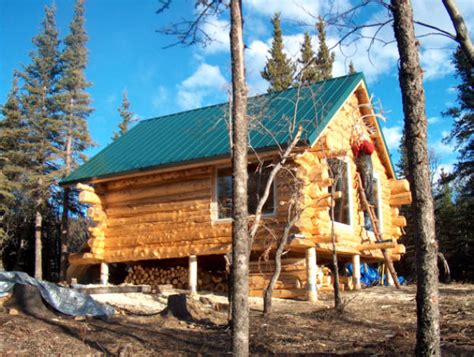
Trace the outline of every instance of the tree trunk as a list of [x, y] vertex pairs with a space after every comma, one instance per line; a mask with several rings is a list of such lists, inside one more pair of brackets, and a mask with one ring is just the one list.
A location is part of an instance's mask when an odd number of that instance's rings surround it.
[[416, 355], [421, 356], [440, 356], [438, 290], [437, 246], [435, 232], [433, 200], [431, 191], [427, 142], [427, 126], [424, 91], [422, 81], [422, 71], [419, 61], [419, 57], [413, 22], [413, 13], [410, 0], [391, 0], [391, 9], [394, 19], [394, 31], [400, 57], [399, 79], [402, 95], [406, 134], [405, 143], [407, 152], [409, 180], [412, 188], [413, 196], [414, 215], [417, 235], [416, 244], [417, 290], [417, 332]]
[[[272, 300], [273, 290], [276, 283], [280, 275], [281, 271], [281, 257], [283, 253], [284, 249], [288, 242], [290, 231], [299, 219], [300, 215], [299, 213], [289, 221], [285, 227], [282, 237], [275, 253], [275, 269], [272, 275], [270, 282], [265, 290], [264, 299], [264, 305], [263, 314], [268, 316], [271, 312], [272, 308]], [[291, 207], [289, 209], [291, 212]]]
[[[69, 215], [70, 195], [70, 191], [69, 187], [65, 187], [63, 194], [63, 209], [61, 223], [61, 235], [60, 270], [60, 281], [66, 281], [66, 275], [68, 259], [68, 249], [69, 227]], [[72, 159], [71, 146], [72, 144], [71, 135], [68, 135], [66, 142], [65, 165], [65, 172], [66, 176], [70, 174], [71, 170], [71, 163]]]
[[35, 264], [34, 277], [37, 279], [42, 279], [43, 272], [42, 271], [42, 217], [39, 207], [35, 214]]
[[232, 280], [233, 284], [232, 295], [232, 351], [235, 356], [247, 356], [249, 352], [249, 321], [248, 288], [249, 254], [248, 240], [247, 169], [247, 156], [248, 146], [247, 139], [248, 131], [247, 108], [247, 90], [245, 80], [242, 7], [241, 0], [232, 0], [230, 5], [231, 21], [230, 41], [231, 45], [232, 73], [232, 118], [233, 138], [232, 155], [233, 189], [232, 258]]
[[442, 0], [445, 7], [449, 15], [455, 29], [456, 33], [456, 40], [460, 45], [472, 66], [474, 64], [474, 47], [470, 38], [467, 27], [463, 18], [457, 7], [457, 6], [454, 0]]

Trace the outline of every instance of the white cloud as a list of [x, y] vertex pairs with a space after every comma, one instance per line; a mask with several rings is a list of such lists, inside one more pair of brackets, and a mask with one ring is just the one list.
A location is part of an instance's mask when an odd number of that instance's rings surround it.
[[328, 12], [328, 11], [331, 6], [333, 11], [337, 10], [341, 11], [350, 7], [350, 0], [344, 0], [331, 1], [323, 0], [244, 0], [244, 8], [248, 8], [251, 12], [271, 18], [276, 13], [281, 13], [281, 18], [306, 23], [313, 24], [316, 22], [319, 15], [323, 15]]
[[448, 162], [450, 163], [441, 164], [436, 167], [433, 177], [433, 182], [436, 183], [440, 180], [441, 176], [442, 173], [447, 174], [452, 173], [454, 169], [454, 163], [452, 162]]
[[455, 152], [454, 146], [449, 144], [444, 143], [442, 140], [438, 140], [431, 144], [430, 147], [435, 153], [435, 155], [442, 156], [444, 156], [452, 154]]
[[427, 119], [428, 123], [428, 124], [433, 125], [438, 124], [440, 121], [440, 117], [436, 116], [432, 116], [434, 117], [431, 117]]
[[230, 43], [229, 32], [230, 28], [228, 20], [222, 20], [215, 18], [210, 18], [203, 24], [202, 31], [213, 40], [203, 48], [203, 52], [207, 54], [211, 54], [225, 52], [229, 52], [230, 48]]
[[202, 102], [205, 97], [211, 94], [215, 94], [216, 91], [220, 92], [224, 90], [227, 85], [227, 81], [223, 76], [218, 66], [210, 65], [206, 63], [202, 63], [194, 73], [179, 84], [177, 98], [178, 104], [184, 109], [190, 109], [202, 106]]
[[269, 45], [263, 41], [258, 40], [251, 42], [245, 51], [246, 69], [247, 79], [249, 87], [249, 94], [252, 95], [259, 93], [265, 92], [269, 84], [261, 77], [260, 73], [263, 69], [265, 65], [267, 56], [268, 55]]
[[151, 102], [153, 109], [158, 110], [163, 110], [162, 106], [166, 103], [169, 97], [168, 90], [163, 86], [159, 86], [156, 91], [152, 94], [151, 98]]
[[383, 132], [387, 145], [389, 149], [394, 150], [398, 149], [402, 135], [402, 127], [400, 126], [395, 126], [393, 127], [384, 127], [382, 128]]

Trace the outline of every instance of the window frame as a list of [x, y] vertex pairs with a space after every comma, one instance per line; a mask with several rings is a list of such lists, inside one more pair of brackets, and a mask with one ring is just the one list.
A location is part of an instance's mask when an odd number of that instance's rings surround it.
[[[219, 165], [214, 167], [212, 187], [211, 214], [211, 218], [212, 222], [221, 223], [225, 223], [232, 222], [232, 217], [219, 218], [218, 195], [218, 189], [217, 185], [218, 181], [218, 171], [224, 169], [228, 169], [231, 167], [228, 165]], [[277, 187], [276, 183], [279, 175], [276, 175], [272, 183], [273, 187], [273, 193], [272, 198], [274, 203], [273, 206], [273, 211], [266, 213], [262, 212], [262, 218], [274, 218], [277, 214], [277, 205], [278, 207], [277, 198]], [[253, 217], [256, 215], [248, 213], [248, 217]], [[248, 165], [249, 166], [255, 163], [253, 162], [249, 162]]]
[[[337, 157], [333, 158], [341, 161], [345, 163], [346, 167], [347, 177], [348, 196], [349, 218], [349, 224], [339, 222], [335, 221], [332, 221], [331, 216], [330, 207], [328, 210], [330, 221], [334, 223], [334, 227], [340, 230], [353, 231], [354, 218], [353, 217], [354, 212], [353, 203], [353, 189], [352, 185], [353, 183], [351, 166], [351, 162], [347, 156], [342, 157]], [[328, 186], [328, 194], [330, 192]], [[328, 167], [329, 165], [328, 161], [327, 163]]]

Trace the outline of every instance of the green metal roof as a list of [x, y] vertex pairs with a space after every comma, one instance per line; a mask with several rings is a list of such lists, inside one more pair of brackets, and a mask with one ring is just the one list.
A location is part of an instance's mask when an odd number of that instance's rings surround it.
[[[228, 123], [230, 119], [228, 103], [219, 104], [142, 121], [121, 137], [109, 145], [73, 172], [61, 182], [62, 185], [78, 182], [86, 182], [94, 179], [115, 176], [121, 174], [142, 171], [167, 166], [173, 166], [200, 160], [228, 157], [230, 152], [229, 145]], [[250, 143], [255, 150], [271, 149], [279, 145], [288, 144], [293, 133], [289, 133], [289, 120], [293, 120], [296, 102], [298, 104], [295, 126], [303, 125], [303, 139], [310, 143], [314, 142], [336, 112], [364, 77], [361, 73], [319, 82], [313, 85], [300, 88], [299, 97], [297, 88], [248, 98], [248, 111], [251, 121], [249, 137]]]

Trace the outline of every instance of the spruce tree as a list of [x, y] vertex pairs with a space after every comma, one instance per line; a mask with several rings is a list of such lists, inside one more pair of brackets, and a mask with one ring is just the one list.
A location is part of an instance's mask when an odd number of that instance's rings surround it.
[[114, 133], [113, 140], [117, 139], [128, 131], [129, 127], [130, 124], [133, 118], [133, 114], [130, 110], [130, 104], [128, 100], [128, 96], [127, 91], [124, 91], [122, 101], [121, 107], [118, 108], [118, 111], [122, 120], [119, 124], [118, 127], [119, 127], [119, 131]]
[[32, 39], [36, 50], [30, 54], [31, 62], [20, 74], [24, 84], [22, 90], [21, 102], [23, 110], [23, 115], [27, 118], [28, 134], [25, 144], [25, 150], [29, 159], [28, 166], [28, 185], [33, 196], [35, 211], [35, 277], [42, 279], [42, 244], [43, 216], [47, 208], [47, 204], [51, 194], [51, 187], [57, 175], [59, 147], [61, 132], [61, 122], [58, 115], [57, 79], [60, 73], [58, 47], [59, 43], [55, 20], [55, 9], [51, 7], [45, 7], [45, 18], [42, 24], [42, 32]]
[[318, 33], [318, 37], [319, 47], [316, 59], [317, 79], [318, 81], [323, 80], [331, 79], [332, 77], [333, 64], [335, 60], [335, 54], [330, 52], [328, 46], [327, 48], [326, 39], [325, 24], [323, 18], [319, 17], [317, 22], [316, 27]]
[[472, 218], [472, 212], [474, 212], [474, 98], [474, 76], [473, 67], [460, 47], [454, 53], [453, 62], [456, 68], [456, 73], [461, 82], [456, 86], [457, 96], [457, 105], [449, 109], [444, 115], [453, 117], [454, 121], [452, 129], [446, 141], [454, 141], [459, 152], [453, 173], [450, 177], [456, 189], [455, 216], [455, 226], [457, 231], [456, 235], [451, 235], [451, 241], [444, 243], [453, 249], [445, 255], [455, 257], [450, 263], [453, 267], [453, 278], [474, 281], [474, 224]]
[[458, 177], [462, 177], [468, 195], [474, 196], [474, 101], [474, 69], [468, 60], [463, 50], [459, 47], [456, 51], [453, 60], [456, 70], [457, 76], [461, 82], [456, 88], [457, 94], [457, 105], [449, 109], [444, 115], [453, 117], [454, 120], [453, 127], [446, 141], [454, 141], [459, 152], [458, 161], [455, 166], [454, 176]]
[[272, 19], [273, 31], [273, 38], [272, 47], [269, 52], [270, 56], [267, 60], [267, 63], [264, 69], [261, 73], [262, 78], [270, 82], [268, 92], [273, 92], [287, 89], [292, 85], [294, 76], [296, 69], [290, 58], [288, 58], [283, 51], [283, 43], [280, 19], [280, 14], [276, 13]]
[[305, 32], [304, 36], [304, 40], [301, 49], [301, 58], [298, 60], [302, 67], [301, 79], [301, 83], [305, 85], [311, 84], [317, 82], [317, 72], [316, 65], [314, 59], [315, 54], [311, 43], [311, 39], [309, 33]]
[[[18, 95], [18, 82], [15, 75], [11, 90], [8, 95], [6, 103], [1, 107], [0, 112], [2, 118], [0, 122], [0, 214], [2, 226], [0, 226], [0, 252], [2, 252], [9, 234], [4, 228], [4, 226], [11, 226], [11, 219], [16, 207], [15, 197], [19, 195], [23, 195], [21, 182], [24, 180], [23, 174], [26, 158], [23, 151], [24, 139], [28, 133], [23, 118], [20, 106], [20, 101]], [[0, 260], [2, 259], [0, 253]]]
[[[62, 75], [59, 82], [61, 111], [63, 123], [62, 133], [63, 141], [61, 145], [64, 166], [61, 174], [66, 177], [84, 158], [83, 152], [93, 144], [88, 130], [87, 119], [89, 115], [93, 110], [90, 106], [91, 98], [85, 89], [91, 85], [86, 79], [84, 73], [87, 63], [87, 35], [85, 29], [84, 0], [76, 0], [74, 14], [69, 27], [71, 31], [64, 40], [65, 47], [61, 55]], [[65, 279], [68, 249], [67, 243], [68, 239], [68, 219], [72, 201], [71, 190], [66, 187], [63, 194], [63, 212], [61, 226], [61, 249], [60, 278]]]

